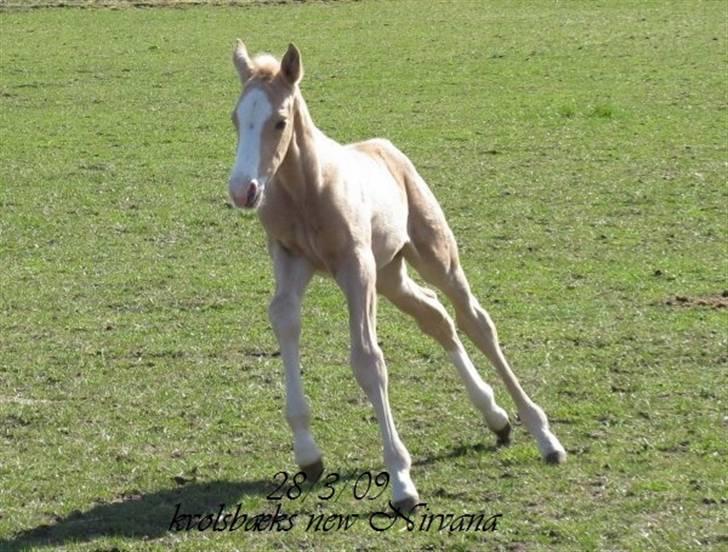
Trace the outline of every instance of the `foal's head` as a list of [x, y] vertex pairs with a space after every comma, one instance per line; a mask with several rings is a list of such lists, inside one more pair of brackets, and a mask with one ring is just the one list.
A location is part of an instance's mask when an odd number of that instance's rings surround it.
[[259, 205], [266, 183], [274, 176], [286, 154], [293, 134], [293, 117], [295, 89], [303, 74], [300, 53], [294, 45], [290, 45], [280, 64], [270, 55], [260, 55], [251, 60], [242, 41], [238, 40], [233, 55], [233, 61], [244, 87], [231, 117], [238, 133], [237, 154], [229, 181], [229, 193], [234, 205], [243, 208], [254, 208]]

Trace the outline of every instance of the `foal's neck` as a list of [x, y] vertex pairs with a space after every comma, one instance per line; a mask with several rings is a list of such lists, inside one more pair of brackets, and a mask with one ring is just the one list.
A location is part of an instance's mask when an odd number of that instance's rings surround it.
[[302, 202], [307, 194], [314, 193], [321, 190], [323, 184], [322, 179], [322, 165], [321, 152], [319, 148], [321, 141], [327, 139], [315, 125], [310, 115], [306, 104], [299, 90], [297, 90], [294, 99], [294, 127], [290, 145], [278, 172], [278, 179], [296, 202]]

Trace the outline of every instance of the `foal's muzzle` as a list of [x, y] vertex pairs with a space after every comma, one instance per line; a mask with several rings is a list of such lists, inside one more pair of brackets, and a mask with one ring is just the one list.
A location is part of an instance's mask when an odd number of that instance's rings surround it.
[[236, 207], [249, 209], [256, 207], [262, 194], [262, 187], [258, 181], [254, 179], [244, 183], [236, 183], [231, 181], [229, 185], [229, 192], [231, 200]]

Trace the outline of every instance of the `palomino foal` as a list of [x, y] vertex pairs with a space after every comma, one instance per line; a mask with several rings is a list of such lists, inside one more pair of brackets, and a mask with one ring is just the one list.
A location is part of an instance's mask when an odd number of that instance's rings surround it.
[[232, 57], [244, 87], [232, 115], [238, 134], [237, 156], [229, 181], [229, 195], [237, 208], [256, 209], [266, 231], [277, 287], [268, 312], [280, 346], [286, 381], [286, 417], [293, 432], [295, 461], [311, 479], [319, 478], [323, 469], [322, 454], [310, 432], [310, 410], [302, 388], [299, 360], [300, 308], [304, 292], [315, 271], [331, 274], [344, 293], [349, 307], [351, 347], [350, 356], [353, 373], [374, 407], [383, 442], [384, 461], [391, 478], [394, 508], [410, 510], [420, 499], [410, 476], [411, 459], [397, 432], [388, 399], [386, 365], [376, 337], [377, 292], [415, 318], [421, 329], [444, 346], [461, 377], [471, 400], [501, 444], [509, 441], [511, 428], [506, 412], [495, 403], [493, 389], [480, 378], [458, 337], [454, 323], [433, 292], [418, 285], [408, 276], [405, 260], [449, 298], [455, 308], [457, 324], [494, 365], [514, 401], [525, 427], [534, 437], [545, 461], [558, 464], [566, 459], [565, 450], [550, 429], [545, 414], [523, 390], [500, 349], [494, 324], [473, 295], [459, 261], [457, 245], [439, 204], [408, 158], [385, 139], [376, 139], [344, 146], [325, 136], [313, 123], [298, 85], [304, 73], [299, 51], [291, 44], [280, 64], [268, 54], [250, 58], [243, 43], [238, 40]]

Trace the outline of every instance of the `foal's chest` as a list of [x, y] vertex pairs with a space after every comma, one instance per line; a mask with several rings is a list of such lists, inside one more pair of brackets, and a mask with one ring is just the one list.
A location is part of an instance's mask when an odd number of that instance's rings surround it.
[[276, 208], [263, 205], [259, 211], [259, 216], [269, 238], [279, 243], [293, 255], [304, 257], [319, 271], [326, 271], [331, 265], [331, 257], [336, 246], [337, 237], [329, 235], [319, 218], [310, 214], [306, 216], [302, 211], [288, 206], [280, 206]]

